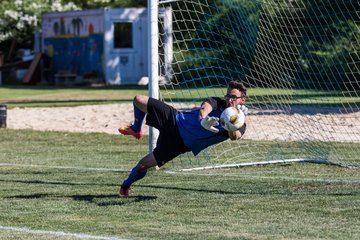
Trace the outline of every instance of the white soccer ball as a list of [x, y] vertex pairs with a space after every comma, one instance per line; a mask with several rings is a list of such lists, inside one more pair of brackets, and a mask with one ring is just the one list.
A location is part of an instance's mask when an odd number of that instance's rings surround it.
[[239, 129], [244, 125], [245, 121], [245, 114], [239, 109], [235, 107], [227, 107], [222, 113], [220, 117], [220, 123], [225, 130], [230, 131], [235, 131]]

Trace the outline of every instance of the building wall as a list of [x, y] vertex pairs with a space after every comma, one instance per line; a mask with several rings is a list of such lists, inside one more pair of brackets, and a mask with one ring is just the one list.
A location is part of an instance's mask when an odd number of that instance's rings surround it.
[[103, 34], [92, 34], [86, 37], [68, 37], [48, 38], [44, 39], [45, 53], [52, 57], [52, 71], [55, 73], [75, 73], [80, 76], [83, 76], [89, 74], [103, 78], [104, 73], [103, 68]]
[[47, 54], [53, 59], [52, 64], [52, 69], [54, 74], [59, 73], [74, 73], [80, 76], [91, 74], [92, 76], [96, 75], [100, 78], [104, 78], [103, 60], [104, 50], [104, 18], [103, 9], [97, 9], [95, 10], [74, 11], [47, 13], [43, 14], [42, 25], [43, 52]]

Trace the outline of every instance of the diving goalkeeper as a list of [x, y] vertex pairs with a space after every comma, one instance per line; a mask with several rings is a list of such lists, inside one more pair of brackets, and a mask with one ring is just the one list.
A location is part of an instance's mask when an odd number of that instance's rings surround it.
[[130, 187], [134, 182], [143, 178], [146, 174], [148, 169], [155, 166], [161, 166], [183, 153], [191, 151], [195, 156], [201, 151], [209, 146], [219, 143], [228, 139], [237, 140], [241, 138], [246, 129], [246, 124], [234, 132], [225, 130], [219, 123], [219, 118], [223, 110], [230, 106], [239, 108], [247, 115], [247, 109], [244, 104], [246, 99], [246, 87], [240, 82], [233, 80], [228, 83], [227, 92], [224, 99], [216, 97], [209, 97], [201, 104], [200, 109], [196, 109], [188, 112], [181, 112], [169, 105], [163, 102], [147, 96], [135, 96], [133, 103], [134, 105], [134, 121], [132, 125], [117, 130], [124, 135], [131, 135], [140, 140], [143, 137], [141, 129], [143, 121], [146, 116], [146, 124], [159, 129], [159, 134], [155, 149], [150, 153], [143, 157], [131, 171], [128, 177], [123, 182], [120, 187], [120, 193], [124, 198], [128, 197]]

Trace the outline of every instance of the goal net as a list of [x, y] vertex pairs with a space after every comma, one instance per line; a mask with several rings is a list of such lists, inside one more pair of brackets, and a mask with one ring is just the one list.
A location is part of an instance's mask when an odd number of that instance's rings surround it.
[[[160, 99], [182, 110], [198, 107], [204, 98], [211, 96], [223, 97], [226, 92], [226, 84], [233, 79], [240, 79], [248, 88], [247, 106], [250, 112], [246, 119], [247, 130], [241, 141], [227, 141], [207, 149], [196, 157], [186, 154], [173, 161], [176, 168], [192, 168], [200, 166], [230, 166], [267, 161], [308, 161], [317, 160], [349, 166], [359, 166], [360, 162], [360, 14], [358, 0], [213, 0], [169, 0], [159, 2], [159, 8], [171, 9], [171, 31], [163, 26], [164, 18], [159, 17], [159, 72], [162, 83], [160, 90]], [[171, 53], [162, 50], [168, 39], [172, 39], [173, 43]]]

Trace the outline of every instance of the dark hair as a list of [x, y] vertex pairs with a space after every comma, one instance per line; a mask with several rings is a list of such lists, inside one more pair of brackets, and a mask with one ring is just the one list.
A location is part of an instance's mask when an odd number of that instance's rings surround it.
[[233, 80], [228, 83], [228, 89], [238, 89], [243, 95], [245, 98], [247, 95], [247, 90], [244, 84], [236, 80]]

